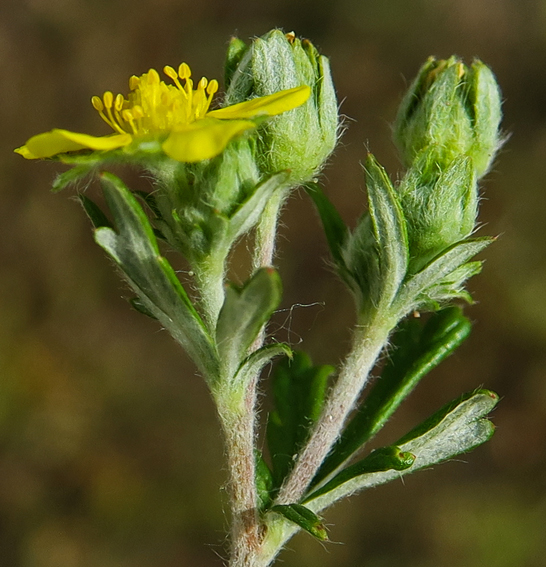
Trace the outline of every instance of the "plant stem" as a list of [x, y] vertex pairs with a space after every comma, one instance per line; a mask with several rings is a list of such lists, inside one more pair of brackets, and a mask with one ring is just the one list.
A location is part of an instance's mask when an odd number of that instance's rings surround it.
[[353, 339], [353, 348], [341, 370], [338, 378], [330, 393], [323, 411], [308, 442], [299, 455], [293, 470], [281, 489], [276, 504], [286, 504], [298, 502], [304, 494], [323, 461], [340, 435], [348, 415], [355, 405], [362, 390], [368, 381], [370, 372], [387, 341], [392, 326], [382, 318], [376, 317], [366, 325], [357, 327]]
[[229, 567], [254, 567], [255, 557], [261, 543], [262, 531], [257, 509], [258, 501], [255, 480], [255, 421], [256, 389], [253, 383], [242, 396], [232, 392], [215, 396], [224, 433], [229, 474], [229, 488], [231, 507], [231, 547]]

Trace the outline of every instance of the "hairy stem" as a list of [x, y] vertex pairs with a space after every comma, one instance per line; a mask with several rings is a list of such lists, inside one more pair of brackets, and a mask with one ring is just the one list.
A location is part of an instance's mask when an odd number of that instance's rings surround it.
[[329, 395], [323, 411], [308, 442], [299, 455], [293, 470], [279, 492], [277, 504], [285, 504], [298, 502], [304, 494], [328, 453], [341, 433], [348, 415], [354, 407], [362, 390], [368, 381], [370, 372], [387, 341], [391, 326], [381, 319], [376, 318], [368, 324], [357, 328], [353, 340], [353, 348], [341, 370], [338, 378]]
[[216, 396], [218, 410], [224, 433], [229, 475], [229, 488], [231, 507], [231, 547], [229, 567], [253, 567], [255, 563], [254, 558], [262, 540], [261, 527], [257, 507], [257, 494], [255, 480], [255, 414], [254, 410], [256, 402], [255, 386], [248, 388], [243, 396], [224, 394]]

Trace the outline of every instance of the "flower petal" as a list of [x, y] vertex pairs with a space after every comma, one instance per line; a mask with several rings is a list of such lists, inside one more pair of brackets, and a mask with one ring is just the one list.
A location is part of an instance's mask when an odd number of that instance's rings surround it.
[[103, 151], [116, 149], [130, 144], [133, 137], [129, 134], [120, 134], [97, 137], [85, 134], [59, 129], [55, 129], [48, 132], [37, 135], [29, 139], [25, 145], [13, 151], [28, 159], [38, 159], [51, 157], [60, 154], [83, 149], [99, 150]]
[[206, 116], [212, 116], [221, 119], [239, 119], [252, 118], [260, 115], [273, 116], [295, 108], [305, 103], [311, 94], [310, 86], [304, 85], [291, 89], [277, 92], [271, 95], [264, 96], [223, 108], [209, 112]]
[[162, 145], [164, 152], [173, 159], [183, 162], [195, 162], [211, 158], [221, 153], [232, 139], [245, 131], [257, 127], [253, 122], [241, 120], [222, 121], [211, 118], [204, 118], [186, 126], [177, 128], [170, 133], [167, 139]]

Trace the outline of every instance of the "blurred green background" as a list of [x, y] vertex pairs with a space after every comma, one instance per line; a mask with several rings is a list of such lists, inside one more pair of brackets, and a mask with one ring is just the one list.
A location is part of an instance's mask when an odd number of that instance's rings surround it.
[[[156, 324], [130, 309], [124, 298], [130, 295], [101, 250], [93, 244], [88, 222], [71, 193], [52, 195], [48, 186], [61, 165], [25, 161], [11, 151], [32, 135], [56, 127], [97, 134], [107, 133], [88, 100], [107, 89], [125, 93], [129, 75], [187, 60], [196, 74], [220, 78], [227, 39], [234, 33], [245, 39], [278, 27], [309, 38], [330, 58], [347, 130], [323, 178], [328, 192], [350, 224], [365, 207], [360, 161], [369, 148], [395, 177], [402, 170], [389, 134], [403, 90], [428, 55], [479, 57], [494, 68], [504, 93], [505, 130], [512, 134], [484, 185], [481, 233], [502, 236], [486, 253], [485, 271], [469, 284], [478, 303], [466, 311], [476, 323], [470, 339], [443, 367], [427, 377], [383, 432], [382, 439], [391, 441], [461, 392], [482, 385], [497, 391], [503, 399], [493, 418], [498, 428], [492, 441], [468, 456], [352, 498], [327, 512], [332, 543], [322, 545], [301, 534], [282, 555], [286, 567], [309, 565], [345, 567], [542, 567], [546, 553], [546, 243], [546, 1], [540, 0], [281, 0], [2, 0], [0, 7], [0, 199], [0, 566], [5, 567], [204, 567], [222, 565], [227, 515], [222, 447], [213, 407], [203, 384], [181, 350]], [[280, 339], [303, 344], [319, 363], [336, 363], [346, 350], [353, 317], [351, 299], [327, 268], [325, 243], [309, 200], [297, 193], [285, 210], [277, 263], [285, 283], [284, 305], [272, 328]], [[146, 181], [132, 175], [132, 184], [146, 186]], [[234, 273], [244, 261], [235, 256]]]

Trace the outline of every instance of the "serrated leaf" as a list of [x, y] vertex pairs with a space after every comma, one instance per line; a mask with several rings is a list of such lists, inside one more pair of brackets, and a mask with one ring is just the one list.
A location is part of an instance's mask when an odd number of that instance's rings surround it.
[[342, 252], [343, 247], [347, 239], [349, 232], [347, 227], [336, 209], [318, 185], [314, 183], [309, 183], [304, 187], [307, 193], [313, 201], [321, 220], [332, 257], [338, 266], [343, 267], [344, 263]]
[[401, 287], [392, 310], [401, 317], [413, 310], [418, 309], [421, 304], [434, 299], [432, 295], [434, 287], [447, 278], [455, 271], [459, 269], [494, 240], [489, 237], [475, 239], [469, 239], [455, 244], [433, 260], [419, 272], [406, 281]]
[[113, 228], [112, 224], [98, 205], [84, 194], [79, 194], [78, 197], [85, 211], [92, 223], [95, 228], [106, 227]]
[[463, 314], [459, 307], [453, 306], [431, 315], [425, 325], [420, 319], [414, 318], [404, 321], [397, 330], [392, 340], [391, 354], [381, 374], [363, 403], [347, 426], [313, 481], [315, 485], [328, 476], [355, 453], [381, 429], [407, 396], [412, 392], [422, 378], [452, 353], [470, 335], [471, 323]]
[[376, 301], [385, 306], [389, 305], [394, 298], [407, 272], [408, 260], [408, 241], [406, 223], [397, 195], [387, 174], [371, 154], [369, 153], [365, 167], [370, 213], [376, 239], [379, 258], [379, 264], [381, 283], [379, 296]]
[[292, 360], [285, 360], [280, 362], [274, 372], [272, 379], [272, 384], [274, 400], [274, 410], [270, 413], [267, 426], [267, 441], [273, 467], [273, 476], [277, 489], [282, 482], [293, 466], [294, 457], [307, 438], [310, 429], [318, 418], [322, 410], [327, 390], [329, 378], [336, 368], [330, 366], [313, 366], [310, 357], [302, 352], [295, 352]]
[[304, 506], [300, 504], [291, 504], [287, 505], [277, 505], [272, 507], [271, 511], [275, 512], [282, 515], [291, 522], [293, 522], [313, 536], [321, 541], [326, 541], [328, 538], [327, 532], [320, 517]]
[[341, 485], [345, 484], [353, 479], [363, 475], [391, 470], [400, 471], [406, 470], [414, 464], [416, 456], [408, 452], [403, 452], [398, 446], [390, 446], [377, 449], [373, 451], [364, 459], [344, 469], [323, 486], [310, 495], [306, 500], [313, 500], [324, 494], [331, 492]]
[[317, 513], [341, 498], [362, 490], [388, 482], [401, 476], [444, 461], [460, 454], [465, 453], [488, 440], [494, 432], [494, 425], [484, 417], [498, 404], [498, 396], [489, 390], [477, 390], [464, 395], [445, 406], [394, 444], [402, 451], [415, 455], [415, 464], [402, 471], [389, 471], [363, 474], [350, 480], [327, 493], [306, 501], [306, 506]]
[[94, 168], [96, 164], [93, 163], [89, 164], [79, 165], [57, 175], [52, 185], [52, 191], [55, 193], [60, 191], [71, 184], [76, 183], [87, 176]]
[[220, 359], [225, 370], [224, 376], [233, 377], [241, 364], [241, 356], [246, 356], [248, 350], [259, 334], [263, 326], [269, 319], [281, 301], [282, 291], [282, 285], [278, 273], [272, 268], [262, 268], [255, 273], [245, 284], [242, 288], [231, 285], [226, 286], [225, 300], [219, 315], [216, 331], [216, 339]]
[[201, 318], [193, 306], [170, 264], [160, 254], [152, 228], [145, 214], [137, 200], [118, 178], [105, 172], [102, 176], [103, 189], [108, 206], [113, 216], [117, 231], [106, 227], [98, 228], [95, 232], [95, 239], [118, 264], [130, 285], [140, 298], [145, 309], [158, 319], [161, 323], [186, 350], [207, 377], [217, 376], [217, 357], [214, 345]]
[[442, 302], [449, 301], [456, 299], [462, 299], [468, 303], [473, 303], [471, 295], [464, 289], [465, 282], [471, 277], [480, 273], [482, 268], [483, 261], [475, 261], [464, 264], [452, 272], [447, 276], [426, 290], [426, 294], [420, 299], [426, 308], [438, 309], [438, 305]]

